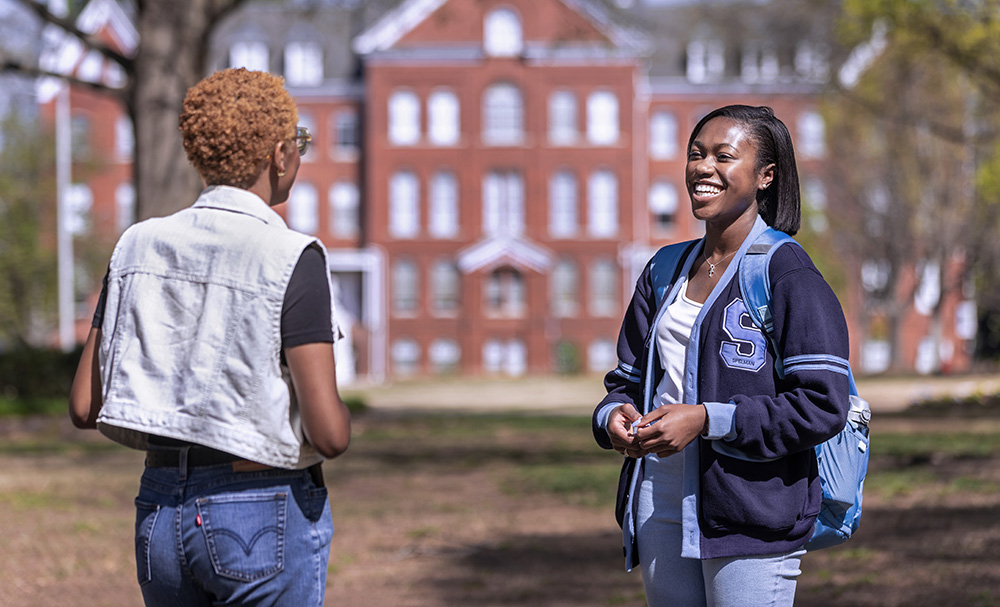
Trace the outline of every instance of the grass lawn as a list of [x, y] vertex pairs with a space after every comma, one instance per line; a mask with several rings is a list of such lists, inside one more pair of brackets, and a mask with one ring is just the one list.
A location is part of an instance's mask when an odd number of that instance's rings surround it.
[[[373, 411], [356, 416], [352, 446], [346, 455], [325, 465], [336, 531], [331, 555], [326, 604], [333, 606], [644, 606], [640, 577], [622, 570], [620, 533], [611, 514], [620, 458], [595, 446], [588, 418], [577, 415], [430, 413]], [[1000, 605], [1000, 417], [977, 415], [974, 419], [900, 416], [876, 417], [862, 529], [848, 544], [806, 556], [796, 605], [881, 606]], [[0, 419], [0, 520], [6, 547], [0, 554], [0, 603], [14, 605], [126, 606], [140, 604], [132, 553], [132, 503], [142, 465], [142, 454], [111, 445], [97, 434], [75, 431], [62, 416], [10, 416]]]

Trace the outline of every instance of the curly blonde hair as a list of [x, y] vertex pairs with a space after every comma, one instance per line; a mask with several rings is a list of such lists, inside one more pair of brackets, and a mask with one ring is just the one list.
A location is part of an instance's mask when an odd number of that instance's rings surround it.
[[239, 68], [218, 71], [204, 79], [188, 90], [179, 119], [179, 127], [187, 157], [208, 185], [228, 185], [245, 189], [251, 186], [263, 168], [267, 157], [277, 142], [292, 139], [295, 135], [298, 116], [294, 101], [285, 88], [283, 78], [266, 73]]

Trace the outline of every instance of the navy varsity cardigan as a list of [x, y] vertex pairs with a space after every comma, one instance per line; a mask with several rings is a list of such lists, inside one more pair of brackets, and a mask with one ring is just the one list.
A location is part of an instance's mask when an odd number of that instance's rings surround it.
[[[773, 255], [769, 270], [775, 343], [783, 354], [785, 378], [776, 377], [773, 346], [749, 318], [741, 298], [737, 274], [740, 259], [765, 225], [760, 217], [704, 305], [695, 322], [686, 355], [683, 403], [705, 403], [709, 419], [708, 432], [685, 448], [682, 556], [699, 559], [786, 553], [801, 548], [810, 538], [822, 498], [813, 448], [843, 429], [848, 413], [848, 335], [844, 316], [837, 298], [804, 251], [796, 245], [783, 245]], [[611, 410], [623, 403], [632, 403], [640, 413], [648, 412], [662, 373], [653, 330], [678, 288], [676, 277], [688, 273], [703, 251], [703, 240], [691, 245], [674, 277], [655, 278], [649, 263], [640, 275], [618, 337], [618, 366], [604, 377], [608, 394], [594, 411], [593, 432], [600, 447], [612, 448], [605, 427]], [[634, 520], [644, 461], [626, 458], [619, 489], [619, 507], [627, 569], [638, 564]]]

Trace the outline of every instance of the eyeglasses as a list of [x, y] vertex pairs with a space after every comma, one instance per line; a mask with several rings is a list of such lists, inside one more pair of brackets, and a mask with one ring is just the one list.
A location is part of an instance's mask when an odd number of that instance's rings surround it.
[[300, 157], [305, 155], [309, 148], [312, 140], [312, 137], [307, 128], [303, 126], [298, 126], [296, 135], [293, 139], [295, 140]]

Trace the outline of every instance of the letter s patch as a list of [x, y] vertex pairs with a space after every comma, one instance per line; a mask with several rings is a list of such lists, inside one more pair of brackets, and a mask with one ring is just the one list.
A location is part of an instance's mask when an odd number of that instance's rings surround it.
[[741, 299], [736, 299], [725, 308], [723, 328], [732, 341], [723, 341], [720, 350], [720, 355], [725, 363], [729, 368], [746, 370], [756, 372], [764, 366], [766, 359], [767, 340], [764, 334], [752, 321]]

